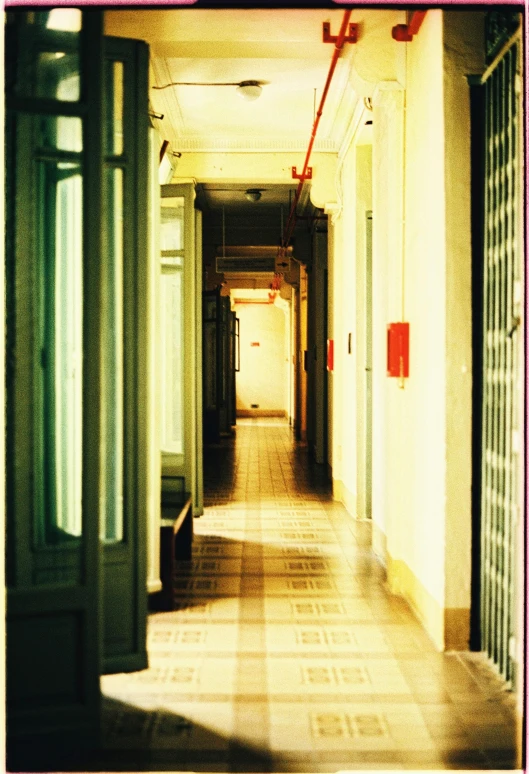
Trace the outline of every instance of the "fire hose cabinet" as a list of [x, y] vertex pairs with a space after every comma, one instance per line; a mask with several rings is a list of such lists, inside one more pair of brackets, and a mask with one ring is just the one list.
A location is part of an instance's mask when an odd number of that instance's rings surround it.
[[399, 322], [395, 323], [389, 323], [387, 327], [387, 376], [405, 378], [409, 376], [409, 323], [405, 322]]
[[334, 369], [334, 339], [327, 339], [327, 370], [332, 372]]

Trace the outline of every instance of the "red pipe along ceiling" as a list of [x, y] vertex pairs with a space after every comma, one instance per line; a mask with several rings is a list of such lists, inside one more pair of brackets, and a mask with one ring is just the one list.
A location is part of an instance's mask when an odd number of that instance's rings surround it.
[[339, 57], [344, 45], [346, 34], [352, 10], [346, 10], [344, 15], [339, 33], [336, 39], [335, 46], [327, 78], [319, 106], [313, 126], [310, 140], [304, 164], [287, 222], [283, 233], [282, 244], [283, 249], [287, 247], [292, 236], [296, 220], [296, 208], [300, 197], [304, 182], [307, 177], [307, 170], [312, 150], [320, 119], [337, 63]]

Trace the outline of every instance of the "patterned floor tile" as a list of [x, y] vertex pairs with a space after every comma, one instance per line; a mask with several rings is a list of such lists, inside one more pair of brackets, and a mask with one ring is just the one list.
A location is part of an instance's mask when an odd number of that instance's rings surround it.
[[150, 615], [148, 626], [149, 668], [138, 673], [107, 675], [101, 679], [105, 700], [103, 712], [108, 769], [230, 772], [344, 772], [366, 770], [514, 768], [513, 707], [489, 666], [476, 654], [439, 654], [404, 601], [387, 593], [383, 569], [371, 552], [371, 523], [353, 520], [342, 505], [333, 501], [329, 484], [309, 463], [306, 450], [295, 444], [286, 422], [252, 419], [237, 423], [236, 436], [205, 450], [205, 515], [196, 520], [192, 562], [179, 562], [174, 582], [175, 610]]

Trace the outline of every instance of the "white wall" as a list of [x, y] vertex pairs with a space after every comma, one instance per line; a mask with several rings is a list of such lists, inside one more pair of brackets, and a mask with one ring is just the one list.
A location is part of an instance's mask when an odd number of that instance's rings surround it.
[[[285, 322], [285, 312], [274, 304], [262, 303], [235, 304], [235, 310], [240, 322], [240, 371], [236, 377], [237, 412], [252, 413], [252, 404], [258, 404], [258, 412], [274, 412], [275, 414], [288, 416], [288, 382], [287, 373], [288, 361], [285, 355], [287, 346], [286, 337], [289, 332]], [[251, 346], [257, 342], [260, 346]]]
[[[357, 458], [356, 450], [357, 422], [356, 402], [354, 396], [357, 352], [356, 347], [356, 314], [355, 269], [356, 219], [355, 215], [356, 199], [356, 156], [354, 146], [345, 158], [341, 175], [343, 183], [343, 206], [340, 233], [343, 259], [340, 282], [334, 292], [339, 295], [341, 311], [341, 325], [336, 332], [335, 349], [340, 359], [341, 396], [340, 394], [342, 432], [341, 499], [352, 514], [357, 516], [357, 495], [356, 480]], [[354, 345], [351, 354], [348, 353], [348, 332], [353, 332]]]
[[[357, 502], [357, 515], [361, 518], [366, 518], [366, 433], [369, 429], [366, 414], [366, 298], [366, 216], [368, 211], [372, 210], [372, 144], [359, 144], [354, 147], [355, 159], [355, 190], [356, 210], [354, 214], [356, 222], [355, 245], [356, 259], [354, 269], [355, 274], [353, 291], [356, 298], [356, 316], [352, 333], [352, 354], [355, 363], [356, 399], [356, 471], [351, 472], [356, 476]], [[366, 121], [372, 117], [367, 110], [364, 115]], [[347, 486], [354, 486], [351, 479]], [[347, 388], [347, 392], [352, 392]]]
[[[444, 15], [440, 10], [430, 10], [413, 42], [400, 45], [392, 80], [389, 75], [373, 89], [372, 203], [373, 228], [373, 546], [387, 567], [390, 589], [407, 597], [438, 647], [466, 647], [470, 599], [471, 453], [471, 354], [469, 113], [467, 73], [479, 72], [483, 30], [481, 14], [455, 12]], [[335, 493], [353, 515], [363, 515], [362, 468], [363, 343], [363, 220], [369, 205], [369, 162], [357, 136], [343, 157], [341, 211], [332, 229], [333, 320], [335, 344], [333, 442]], [[403, 384], [387, 375], [387, 323], [400, 321], [410, 323], [410, 376]], [[358, 333], [352, 353], [347, 355], [347, 332]]]
[[[419, 33], [407, 48], [406, 92], [393, 92], [390, 111], [386, 110], [386, 137], [380, 139], [387, 149], [387, 140], [394, 132], [394, 121], [405, 131], [404, 159], [402, 133], [395, 149], [399, 170], [393, 170], [396, 180], [388, 192], [395, 195], [396, 206], [385, 234], [385, 261], [391, 267], [388, 273], [386, 319], [380, 321], [380, 335], [385, 334], [384, 323], [406, 319], [410, 324], [410, 376], [401, 390], [396, 380], [385, 377], [387, 443], [385, 449], [387, 477], [386, 528], [390, 586], [396, 591], [405, 593], [424, 621], [437, 646], [444, 647], [444, 628], [446, 452], [445, 441], [446, 417], [446, 365], [445, 332], [446, 328], [445, 166], [443, 74], [443, 34], [442, 11], [429, 11]], [[381, 235], [378, 218], [373, 220], [376, 239]], [[403, 128], [404, 98], [407, 120]], [[377, 261], [381, 257], [375, 246]], [[373, 210], [380, 211], [376, 202]]]
[[[483, 40], [482, 17], [478, 14], [447, 13], [429, 11], [419, 32], [407, 46], [406, 91], [379, 92], [374, 111], [374, 254], [377, 295], [376, 324], [379, 356], [376, 365], [378, 434], [377, 439], [374, 519], [384, 533], [390, 587], [409, 598], [438, 647], [467, 647], [469, 631], [471, 536], [471, 301], [469, 92], [465, 74], [480, 71]], [[382, 340], [386, 323], [403, 319], [410, 323], [410, 376], [401, 390], [396, 379], [385, 378]]]

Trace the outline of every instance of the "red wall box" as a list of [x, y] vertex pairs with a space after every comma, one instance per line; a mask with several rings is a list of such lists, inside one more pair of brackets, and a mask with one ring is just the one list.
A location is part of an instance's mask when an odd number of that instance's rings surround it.
[[387, 375], [391, 377], [409, 377], [409, 323], [405, 322], [398, 322], [396, 323], [389, 323], [387, 327]]
[[333, 371], [334, 365], [334, 340], [328, 338], [327, 343], [327, 371]]

